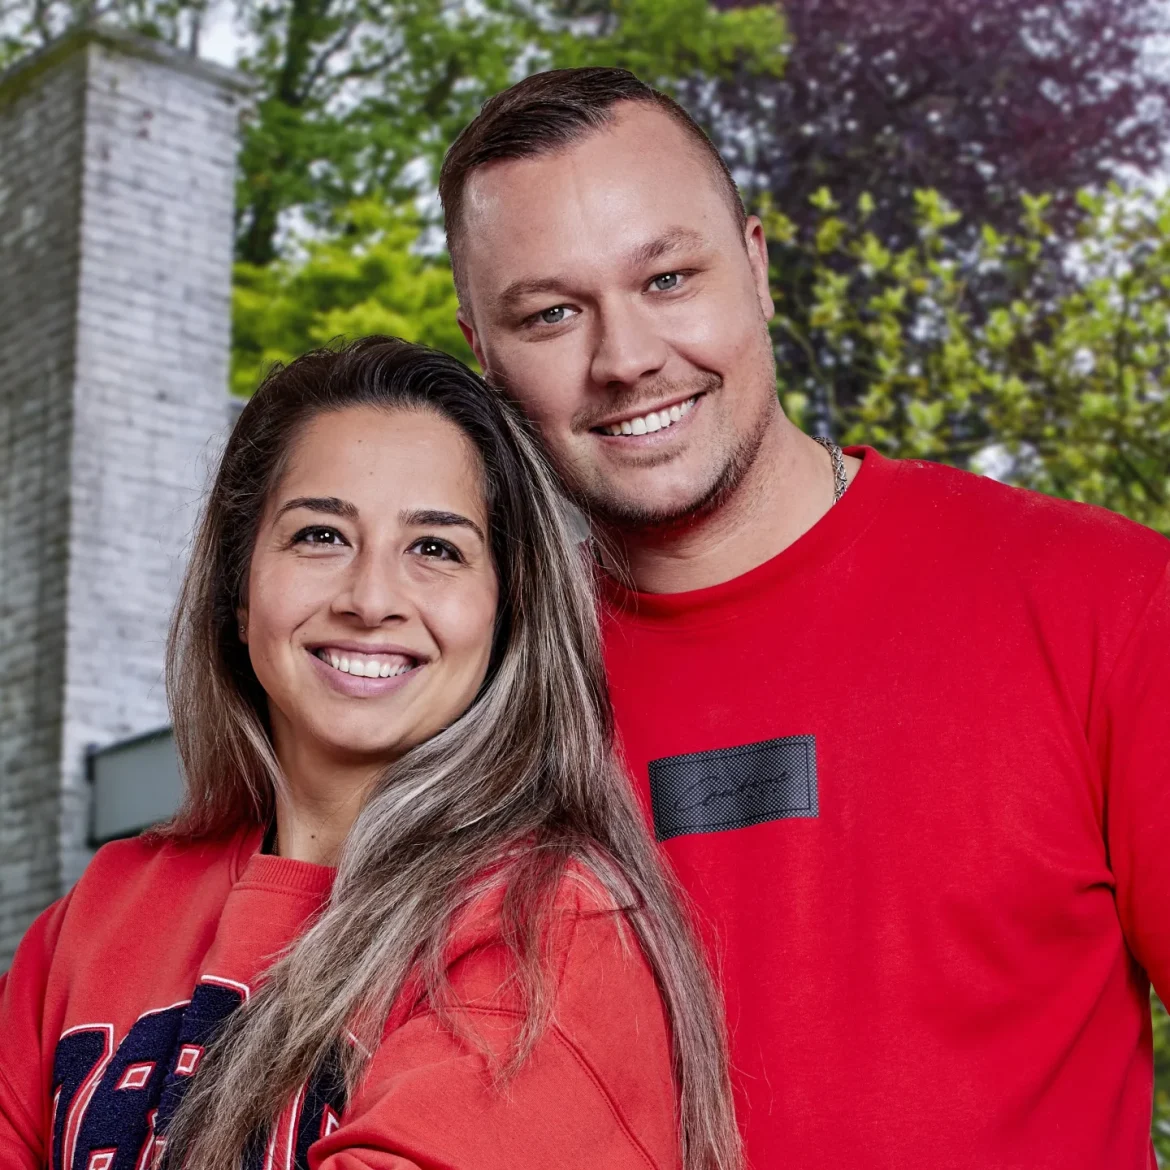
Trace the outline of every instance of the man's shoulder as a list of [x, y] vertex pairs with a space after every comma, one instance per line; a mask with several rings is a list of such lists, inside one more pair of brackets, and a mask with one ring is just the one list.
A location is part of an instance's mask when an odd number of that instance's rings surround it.
[[902, 504], [913, 512], [922, 535], [933, 531], [947, 543], [958, 543], [985, 563], [1074, 571], [1079, 575], [1112, 577], [1159, 576], [1170, 563], [1170, 538], [1115, 512], [1099, 506], [1054, 497], [943, 464], [919, 460], [905, 460], [899, 462]]

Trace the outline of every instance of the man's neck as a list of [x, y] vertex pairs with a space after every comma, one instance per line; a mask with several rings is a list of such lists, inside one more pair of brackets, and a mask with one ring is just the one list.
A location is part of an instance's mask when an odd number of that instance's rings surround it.
[[[770, 427], [751, 467], [735, 490], [716, 508], [693, 523], [668, 530], [612, 531], [606, 534], [635, 589], [649, 593], [676, 593], [709, 587], [736, 578], [781, 553], [814, 526], [834, 503], [834, 478], [831, 459], [827, 451], [778, 412], [776, 424]], [[846, 456], [846, 474], [851, 481], [860, 466], [859, 460]]]

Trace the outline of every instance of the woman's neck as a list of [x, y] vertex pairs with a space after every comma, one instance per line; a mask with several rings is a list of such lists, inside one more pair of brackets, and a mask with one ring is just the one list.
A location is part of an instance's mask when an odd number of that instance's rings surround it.
[[276, 801], [276, 831], [274, 851], [280, 857], [322, 865], [335, 865], [342, 846], [360, 808], [360, 800], [353, 801], [352, 806], [336, 805], [322, 807], [300, 800], [297, 793], [281, 793]]
[[342, 846], [361, 808], [367, 793], [382, 767], [367, 760], [350, 763], [327, 758], [301, 744], [281, 742], [284, 737], [276, 733], [274, 746], [285, 782], [276, 798], [276, 822], [275, 853], [282, 857], [324, 865], [335, 865]]

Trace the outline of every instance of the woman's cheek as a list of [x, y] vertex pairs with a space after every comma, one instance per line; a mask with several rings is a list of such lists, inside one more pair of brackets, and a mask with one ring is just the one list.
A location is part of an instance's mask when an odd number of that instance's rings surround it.
[[249, 589], [248, 638], [249, 652], [257, 675], [265, 689], [282, 689], [281, 678], [292, 663], [287, 661], [294, 652], [293, 635], [323, 604], [318, 583], [316, 588], [302, 576], [285, 568], [263, 564], [253, 566]]
[[440, 648], [460, 673], [475, 676], [475, 686], [482, 679], [490, 659], [495, 623], [498, 591], [493, 582], [490, 587], [485, 585], [474, 591], [474, 595], [450, 600], [450, 604], [442, 607], [443, 613], [435, 613], [436, 633]]

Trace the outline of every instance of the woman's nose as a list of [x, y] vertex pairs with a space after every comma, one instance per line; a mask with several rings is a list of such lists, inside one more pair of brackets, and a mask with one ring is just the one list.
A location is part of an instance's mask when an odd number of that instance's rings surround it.
[[366, 549], [354, 559], [344, 588], [335, 600], [334, 612], [352, 614], [368, 627], [377, 627], [388, 621], [402, 620], [409, 616], [413, 608], [398, 559], [390, 555]]

